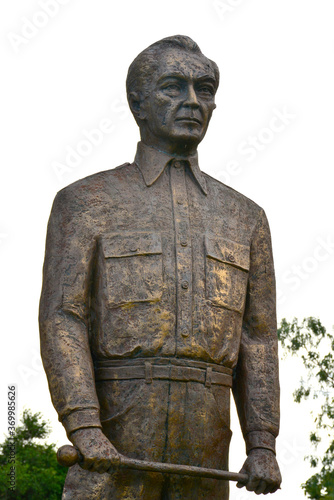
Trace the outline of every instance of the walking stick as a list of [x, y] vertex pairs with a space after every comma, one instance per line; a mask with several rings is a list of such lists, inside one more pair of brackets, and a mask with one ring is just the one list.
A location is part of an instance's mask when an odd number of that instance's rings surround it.
[[[123, 469], [132, 469], [144, 471], [164, 473], [184, 475], [199, 477], [203, 477], [223, 480], [238, 481], [242, 483], [247, 483], [248, 479], [248, 475], [220, 470], [191, 466], [167, 463], [153, 462], [129, 458], [119, 454], [119, 459], [115, 465], [113, 470], [120, 468]], [[65, 445], [57, 450], [57, 460], [60, 465], [68, 467], [72, 466], [80, 462], [81, 456], [77, 449], [69, 445]]]

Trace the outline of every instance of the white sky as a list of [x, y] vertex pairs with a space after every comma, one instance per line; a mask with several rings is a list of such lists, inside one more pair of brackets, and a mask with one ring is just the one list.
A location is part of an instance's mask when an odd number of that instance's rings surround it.
[[[203, 170], [251, 198], [265, 209], [271, 226], [279, 295], [278, 318], [318, 316], [328, 329], [333, 324], [334, 231], [332, 227], [334, 82], [333, 59], [333, 0], [287, 0], [170, 0], [165, 3], [148, 0], [115, 2], [104, 0], [58, 0], [58, 12], [40, 14], [48, 0], [8, 0], [1, 3], [1, 131], [1, 201], [0, 235], [2, 328], [0, 422], [1, 435], [6, 429], [6, 386], [14, 381], [18, 386], [18, 407], [21, 413], [24, 407], [40, 412], [53, 424], [52, 440], [60, 445], [67, 441], [50, 401], [45, 375], [40, 366], [37, 315], [47, 222], [53, 198], [58, 190], [75, 180], [133, 159], [138, 138], [137, 128], [125, 105], [125, 79], [128, 66], [139, 51], [160, 38], [175, 34], [186, 34], [195, 39], [205, 54], [216, 61], [221, 71], [221, 83], [217, 97], [217, 106], [206, 138], [200, 148], [200, 165]], [[303, 458], [309, 451], [308, 437], [312, 424], [309, 405], [296, 405], [290, 397], [302, 374], [298, 359], [281, 365], [282, 423], [278, 452], [284, 483], [274, 499], [300, 500], [305, 498], [299, 485], [312, 474]], [[88, 156], [76, 156], [76, 166], [67, 166], [67, 171], [56, 175], [55, 163], [66, 165], [66, 155], [86, 139], [84, 131], [92, 131], [108, 118], [109, 132], [104, 132], [102, 144], [92, 146]], [[234, 417], [230, 469], [238, 471], [246, 455], [237, 422]], [[246, 500], [255, 496], [238, 490], [231, 484], [231, 500]], [[255, 136], [258, 149], [249, 145]]]

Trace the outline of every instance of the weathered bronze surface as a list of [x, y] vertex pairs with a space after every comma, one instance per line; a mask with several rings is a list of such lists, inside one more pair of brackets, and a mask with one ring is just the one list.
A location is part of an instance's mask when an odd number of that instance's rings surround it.
[[141, 53], [130, 66], [127, 83], [129, 105], [140, 129], [141, 137], [134, 162], [82, 179], [57, 193], [49, 221], [40, 312], [41, 349], [53, 403], [70, 439], [84, 458], [83, 463], [69, 468], [62, 499], [213, 499], [228, 500], [229, 494], [228, 481], [121, 469], [112, 475], [105, 473], [120, 453], [133, 459], [227, 470], [230, 437], [230, 388], [234, 394], [248, 457], [240, 472], [248, 476], [247, 489], [259, 493], [275, 492], [281, 480], [275, 454], [275, 441], [279, 425], [279, 394], [274, 271], [269, 228], [264, 211], [252, 201], [201, 171], [198, 164], [197, 147], [205, 134], [214, 108], [219, 76], [217, 65], [203, 55], [196, 44], [188, 37], [176, 36], [157, 42]]

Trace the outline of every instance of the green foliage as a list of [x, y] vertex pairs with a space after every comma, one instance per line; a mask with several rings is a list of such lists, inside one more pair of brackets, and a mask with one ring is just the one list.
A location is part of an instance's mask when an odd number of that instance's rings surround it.
[[[0, 444], [0, 499], [13, 500], [39, 500], [43, 499], [52, 500], [57, 500], [61, 498], [62, 490], [67, 470], [57, 463], [55, 445], [42, 442], [50, 433], [50, 429], [47, 423], [43, 420], [40, 413], [32, 414], [30, 410], [24, 410], [21, 420], [21, 425], [16, 428], [16, 432], [13, 438], [6, 437], [4, 442]], [[10, 468], [14, 465], [9, 458], [13, 456], [12, 452], [15, 447], [16, 490], [11, 492], [8, 488]]]
[[334, 494], [334, 405], [334, 360], [333, 356], [334, 346], [334, 335], [328, 332], [318, 319], [311, 317], [304, 319], [300, 325], [295, 317], [291, 323], [283, 319], [278, 332], [279, 338], [285, 354], [298, 355], [302, 361], [307, 371], [307, 380], [302, 380], [300, 386], [294, 393], [294, 398], [297, 403], [310, 398], [317, 399], [321, 402], [321, 408], [315, 420], [316, 428], [310, 435], [310, 441], [315, 447], [320, 443], [324, 433], [330, 438], [330, 445], [322, 458], [312, 456], [308, 457], [311, 467], [316, 467], [320, 464], [322, 469], [306, 481], [302, 486], [309, 499], [316, 500], [334, 500]]

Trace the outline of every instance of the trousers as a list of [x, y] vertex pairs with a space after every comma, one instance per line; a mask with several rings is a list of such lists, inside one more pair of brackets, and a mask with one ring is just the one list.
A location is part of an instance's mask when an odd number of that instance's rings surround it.
[[[126, 456], [138, 459], [228, 470], [228, 453], [231, 436], [230, 425], [230, 387], [216, 384], [210, 385], [195, 381], [187, 381], [152, 379], [149, 384], [144, 378], [117, 380], [96, 380], [96, 387], [101, 409], [100, 415], [103, 431], [119, 452]], [[62, 500], [80, 499], [103, 500], [112, 499], [141, 500], [229, 500], [229, 488], [228, 481], [130, 470], [119, 470], [112, 474], [100, 474], [87, 471], [76, 465], [69, 469], [65, 482]]]

